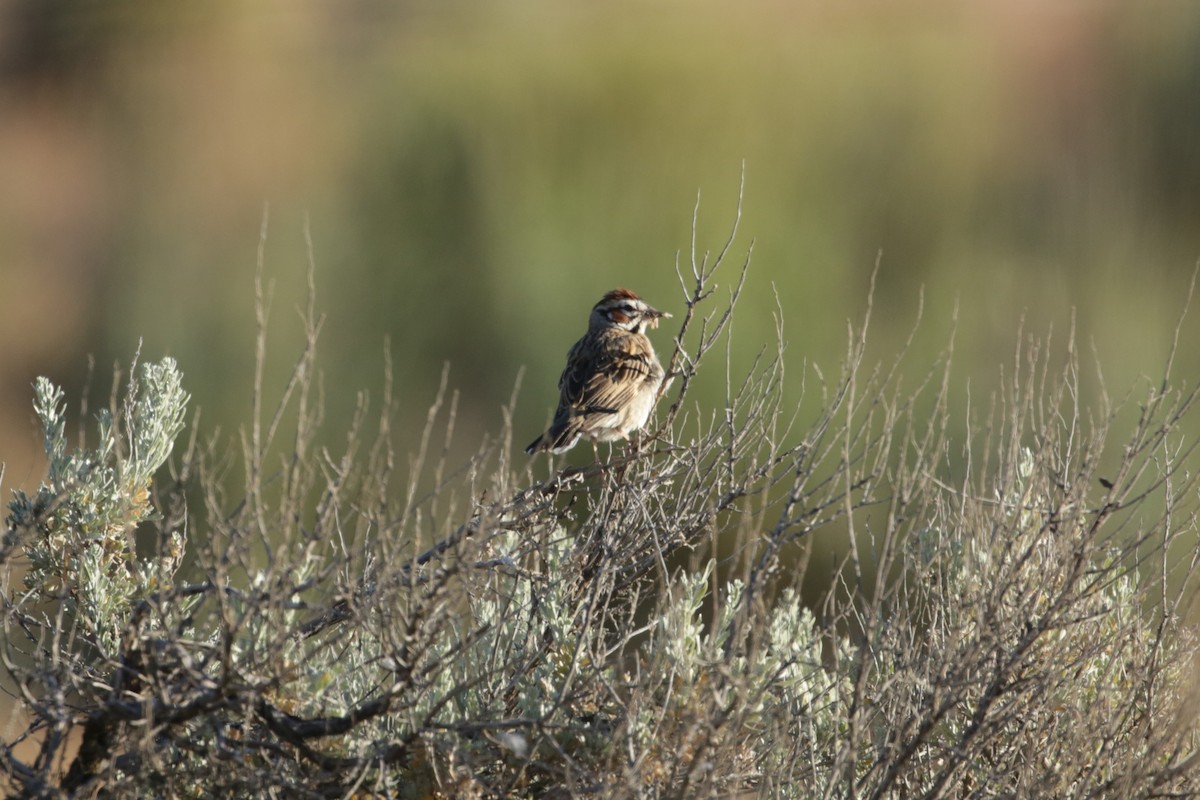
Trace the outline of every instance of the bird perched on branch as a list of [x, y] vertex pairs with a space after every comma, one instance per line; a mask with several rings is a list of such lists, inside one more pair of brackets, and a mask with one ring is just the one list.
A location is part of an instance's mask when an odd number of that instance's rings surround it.
[[553, 421], [546, 431], [526, 448], [526, 453], [532, 454], [545, 450], [558, 454], [569, 450], [583, 437], [595, 442], [625, 439], [645, 425], [657, 399], [664, 376], [664, 371], [645, 332], [647, 328], [655, 328], [661, 318], [672, 316], [652, 307], [629, 289], [616, 289], [606, 294], [591, 310], [587, 333], [569, 350], [566, 366], [559, 380], [560, 399]]

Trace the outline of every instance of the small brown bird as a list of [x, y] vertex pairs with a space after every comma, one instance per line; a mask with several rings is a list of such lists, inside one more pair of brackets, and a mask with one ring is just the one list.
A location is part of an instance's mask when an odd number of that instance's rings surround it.
[[647, 328], [656, 328], [660, 319], [672, 315], [654, 309], [629, 289], [616, 289], [606, 294], [592, 309], [587, 333], [569, 350], [566, 366], [559, 380], [560, 401], [549, 429], [526, 448], [526, 453], [533, 454], [546, 449], [558, 454], [569, 450], [584, 436], [594, 442], [625, 439], [645, 425], [655, 404], [664, 376], [664, 371], [645, 332]]

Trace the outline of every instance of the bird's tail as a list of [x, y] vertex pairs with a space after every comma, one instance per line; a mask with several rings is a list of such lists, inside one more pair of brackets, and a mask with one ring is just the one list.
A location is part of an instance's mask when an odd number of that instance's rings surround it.
[[573, 425], [569, 423], [562, 425], [553, 425], [543, 434], [536, 439], [525, 448], [525, 453], [532, 455], [542, 451], [548, 450], [556, 454], [564, 452], [574, 446], [580, 437], [580, 433], [577, 425]]

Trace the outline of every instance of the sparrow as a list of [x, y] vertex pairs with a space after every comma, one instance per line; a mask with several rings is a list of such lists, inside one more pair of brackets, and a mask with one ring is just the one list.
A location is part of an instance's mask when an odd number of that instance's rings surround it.
[[656, 402], [664, 377], [664, 370], [645, 331], [671, 315], [653, 308], [631, 290], [619, 288], [605, 294], [591, 310], [587, 333], [572, 346], [558, 384], [560, 395], [558, 406], [549, 428], [525, 449], [529, 455], [546, 450], [557, 454], [572, 449], [582, 437], [595, 442], [625, 439], [645, 425]]

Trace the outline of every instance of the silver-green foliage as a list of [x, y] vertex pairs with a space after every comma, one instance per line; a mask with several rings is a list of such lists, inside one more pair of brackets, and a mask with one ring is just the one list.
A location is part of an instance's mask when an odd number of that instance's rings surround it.
[[19, 491], [9, 505], [9, 527], [32, 532], [24, 548], [30, 563], [25, 586], [47, 598], [62, 597], [89, 634], [89, 639], [107, 656], [116, 654], [119, 634], [134, 602], [150, 591], [171, 581], [182, 557], [185, 542], [183, 530], [168, 531], [166, 547], [158, 558], [138, 559], [133, 537], [136, 526], [154, 516], [150, 498], [152, 478], [170, 455], [175, 439], [183, 428], [188, 395], [182, 388], [182, 376], [171, 357], [156, 363], [142, 363], [116, 417], [106, 408], [97, 413], [97, 444], [93, 447], [68, 448], [63, 390], [41, 376], [35, 383], [34, 409], [43, 427], [49, 476], [32, 498]]

